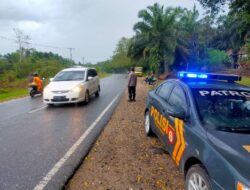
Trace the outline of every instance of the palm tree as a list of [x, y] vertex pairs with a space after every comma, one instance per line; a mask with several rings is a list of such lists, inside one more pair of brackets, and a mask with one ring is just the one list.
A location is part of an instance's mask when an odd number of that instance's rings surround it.
[[134, 29], [136, 33], [135, 37], [132, 39], [132, 43], [129, 49], [129, 56], [136, 58], [142, 58], [146, 62], [150, 62], [151, 69], [158, 71], [159, 66], [166, 68], [172, 61], [177, 41], [177, 19], [182, 11], [182, 9], [178, 8], [170, 8], [164, 9], [164, 7], [156, 3], [152, 6], [148, 6], [146, 10], [141, 10], [138, 15], [142, 20], [134, 25]]
[[200, 32], [199, 27], [200, 29], [200, 24], [198, 20], [199, 14], [198, 9], [197, 11], [196, 6], [195, 5], [192, 11], [185, 9], [184, 10], [180, 19], [178, 27], [178, 34], [177, 47], [175, 53], [175, 60], [174, 65], [179, 69], [188, 69], [189, 62], [195, 65], [199, 56], [200, 45], [199, 36]]

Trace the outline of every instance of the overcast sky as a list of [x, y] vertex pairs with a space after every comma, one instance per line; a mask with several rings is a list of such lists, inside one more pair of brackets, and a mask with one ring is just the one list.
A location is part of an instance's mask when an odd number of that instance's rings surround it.
[[103, 61], [109, 59], [112, 55], [117, 43], [121, 37], [131, 37], [134, 35], [133, 26], [138, 20], [138, 11], [146, 8], [147, 6], [152, 5], [156, 2], [165, 6], [179, 6], [191, 9], [195, 3], [201, 13], [204, 12], [200, 5], [194, 0], [159, 0], [155, 1], [151, 0], [0, 0], [0, 53], [3, 54], [14, 51], [19, 47], [15, 42], [6, 40], [1, 37], [15, 38], [13, 28], [18, 28], [31, 37], [30, 43], [33, 43], [59, 47], [58, 49], [54, 48], [42, 47], [32, 45], [31, 47], [35, 48], [40, 51], [51, 51], [59, 54], [66, 58], [70, 58], [68, 47], [76, 48], [73, 52], [73, 59], [78, 62], [83, 60], [83, 56], [86, 62], [95, 63], [99, 61]]

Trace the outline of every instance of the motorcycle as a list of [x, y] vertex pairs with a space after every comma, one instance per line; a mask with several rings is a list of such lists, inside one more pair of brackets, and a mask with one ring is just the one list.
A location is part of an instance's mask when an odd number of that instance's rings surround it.
[[42, 91], [37, 90], [37, 86], [35, 85], [30, 85], [29, 89], [27, 90], [29, 90], [29, 94], [32, 99], [35, 95], [42, 95]]
[[[28, 89], [30, 97], [32, 98], [36, 95], [42, 95], [43, 91], [42, 90], [38, 90], [37, 87], [38, 86], [33, 83], [29, 83], [29, 88]], [[44, 81], [44, 78], [41, 80]]]

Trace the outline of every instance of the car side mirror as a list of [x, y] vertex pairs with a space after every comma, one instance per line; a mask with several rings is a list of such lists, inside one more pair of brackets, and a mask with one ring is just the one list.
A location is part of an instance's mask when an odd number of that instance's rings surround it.
[[52, 82], [54, 78], [50, 78], [50, 82]]
[[187, 117], [187, 115], [184, 109], [180, 107], [172, 106], [174, 107], [171, 107], [168, 111], [167, 109], [167, 114], [174, 117], [185, 120]]
[[88, 77], [88, 81], [92, 80], [94, 78], [90, 76]]

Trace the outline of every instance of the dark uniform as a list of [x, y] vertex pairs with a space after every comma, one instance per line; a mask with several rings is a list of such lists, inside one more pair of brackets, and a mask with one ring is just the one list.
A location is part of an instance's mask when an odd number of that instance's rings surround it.
[[128, 84], [129, 102], [130, 101], [135, 101], [136, 93], [137, 77], [135, 73], [134, 74], [134, 69], [131, 69], [131, 72], [129, 73]]

